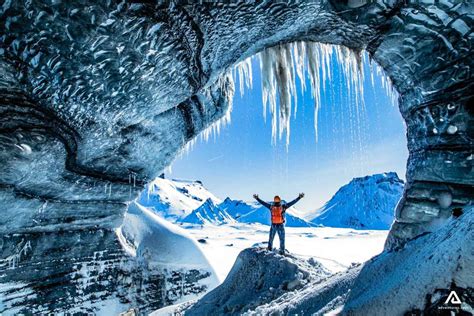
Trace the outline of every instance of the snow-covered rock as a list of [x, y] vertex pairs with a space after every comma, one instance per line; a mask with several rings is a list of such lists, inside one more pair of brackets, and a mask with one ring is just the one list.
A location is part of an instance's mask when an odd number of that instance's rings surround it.
[[196, 209], [190, 214], [181, 220], [178, 221], [184, 223], [199, 224], [215, 224], [236, 223], [235, 219], [224, 210], [220, 210], [215, 204], [211, 198], [208, 198], [203, 204]]
[[212, 203], [216, 204], [222, 201], [206, 189], [200, 181], [173, 180], [160, 178], [158, 177], [146, 186], [145, 190], [143, 191], [138, 199], [138, 203], [142, 205], [153, 209], [155, 213], [166, 219], [174, 221], [179, 219], [183, 219], [209, 199]]
[[299, 289], [310, 283], [319, 281], [331, 274], [323, 268], [321, 264], [313, 259], [303, 259], [290, 255], [284, 256], [259, 248], [249, 248], [242, 251], [237, 258], [235, 263], [223, 284], [200, 299], [196, 304], [186, 311], [186, 315], [210, 315], [239, 314], [274, 300], [287, 292]]
[[351, 182], [340, 188], [337, 192], [324, 206], [308, 216], [312, 223], [325, 226], [360, 229], [389, 229], [394, 219], [395, 213], [395, 208], [402, 195], [404, 184], [395, 172], [387, 172], [389, 173], [377, 174], [353, 179]]

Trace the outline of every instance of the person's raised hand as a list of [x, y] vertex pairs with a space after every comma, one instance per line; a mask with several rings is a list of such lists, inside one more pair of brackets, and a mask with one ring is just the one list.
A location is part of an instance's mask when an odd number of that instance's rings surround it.
[[257, 199], [258, 198], [258, 194], [253, 194], [253, 198]]
[[306, 195], [304, 193], [300, 193], [299, 196], [299, 198], [302, 198]]

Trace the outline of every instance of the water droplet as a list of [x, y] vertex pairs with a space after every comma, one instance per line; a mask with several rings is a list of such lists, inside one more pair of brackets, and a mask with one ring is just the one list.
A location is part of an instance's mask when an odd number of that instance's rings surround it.
[[448, 133], [451, 134], [455, 134], [457, 131], [458, 130], [456, 126], [452, 125], [450, 125], [447, 130]]
[[434, 134], [438, 134], [438, 130], [435, 128], [434, 127], [432, 131], [433, 133]]

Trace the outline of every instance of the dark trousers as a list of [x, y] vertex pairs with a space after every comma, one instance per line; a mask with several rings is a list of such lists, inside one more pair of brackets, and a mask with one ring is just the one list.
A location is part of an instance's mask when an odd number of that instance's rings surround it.
[[280, 250], [283, 251], [285, 250], [285, 229], [284, 224], [272, 224], [270, 229], [268, 246], [271, 250], [273, 247], [273, 241], [276, 233], [278, 233], [279, 238], [280, 242]]

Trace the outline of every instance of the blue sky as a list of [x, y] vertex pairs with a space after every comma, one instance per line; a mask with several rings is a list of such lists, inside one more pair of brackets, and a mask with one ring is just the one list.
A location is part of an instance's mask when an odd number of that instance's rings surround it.
[[406, 147], [405, 128], [397, 105], [393, 105], [381, 84], [380, 78], [375, 74], [375, 88], [371, 83], [368, 63], [364, 64], [365, 79], [364, 84], [365, 109], [359, 105], [359, 116], [356, 120], [356, 106], [354, 98], [350, 98], [342, 76], [342, 71], [335, 58], [332, 62], [333, 79], [326, 84], [321, 96], [322, 105], [319, 114], [318, 125], [319, 137], [315, 142], [314, 117], [314, 103], [309, 90], [298, 89], [298, 111], [291, 119], [290, 143], [287, 152], [284, 138], [272, 146], [271, 119], [268, 113], [266, 123], [263, 118], [260, 70], [257, 57], [252, 61], [253, 69], [253, 89], [247, 90], [241, 98], [237, 80], [231, 123], [222, 129], [219, 135], [212, 136], [208, 141], [198, 140], [190, 152], [177, 159], [166, 173], [167, 177], [185, 179], [201, 180], [208, 189], [220, 198], [230, 197], [235, 199], [252, 200], [252, 193], [258, 193], [262, 199], [270, 200], [276, 194], [287, 200], [294, 198], [301, 191], [307, 195], [296, 207], [305, 212], [319, 208], [343, 185], [347, 183], [353, 178], [381, 172], [396, 171], [402, 179], [405, 175], [405, 169], [408, 153]]

